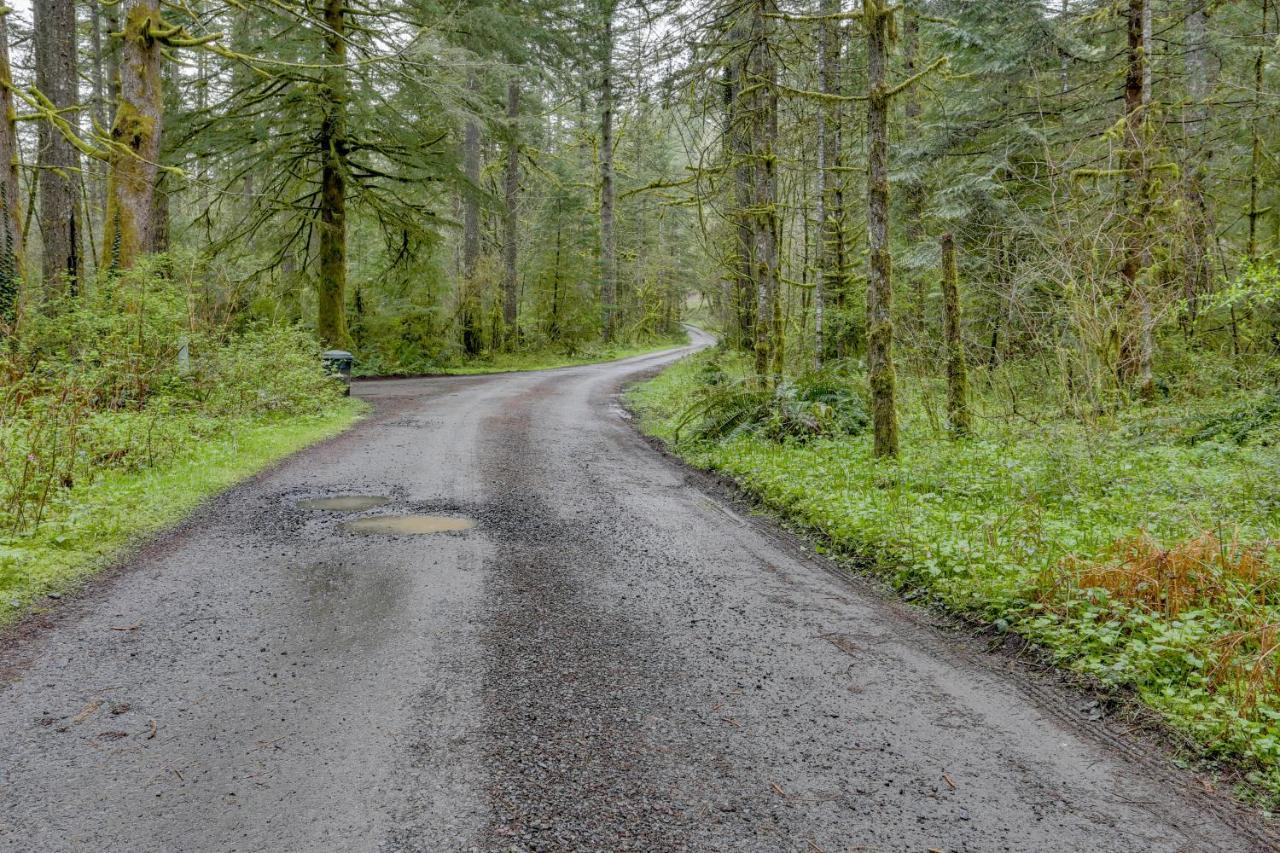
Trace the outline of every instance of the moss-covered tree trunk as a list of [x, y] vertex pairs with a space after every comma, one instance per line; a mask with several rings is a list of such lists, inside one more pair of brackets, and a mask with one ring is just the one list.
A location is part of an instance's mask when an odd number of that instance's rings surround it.
[[[843, 247], [842, 212], [839, 208], [841, 154], [840, 117], [838, 105], [827, 99], [819, 104], [817, 123], [818, 270], [814, 287], [815, 366], [821, 367], [826, 357], [828, 344], [826, 326], [828, 297], [843, 290]], [[839, 56], [838, 23], [835, 17], [840, 9], [839, 0], [823, 0], [821, 12], [825, 19], [821, 22], [818, 40], [818, 70], [820, 91], [827, 96], [837, 95], [839, 90]]]
[[864, 4], [869, 88], [867, 104], [868, 198], [868, 237], [869, 259], [867, 299], [868, 339], [867, 361], [871, 390], [875, 456], [895, 457], [899, 449], [898, 423], [896, 409], [896, 379], [893, 358], [892, 281], [892, 260], [888, 241], [890, 211], [888, 114], [891, 94], [887, 79], [889, 28], [893, 8], [881, 6], [882, 0], [866, 0]]
[[752, 184], [751, 216], [753, 243], [754, 278], [756, 289], [756, 319], [754, 340], [755, 370], [758, 379], [763, 382], [780, 373], [782, 365], [781, 317], [778, 299], [778, 249], [777, 164], [775, 155], [778, 136], [776, 63], [771, 42], [775, 10], [774, 0], [755, 0], [751, 10], [748, 88], [750, 92], [750, 161]]
[[[907, 273], [912, 303], [903, 322], [911, 338], [914, 357], [928, 363], [931, 339], [928, 319], [925, 277], [920, 269], [910, 269]], [[913, 173], [902, 188], [904, 199], [904, 224], [909, 252], [925, 239], [924, 217], [925, 201], [925, 187], [919, 177]], [[903, 5], [903, 37], [904, 71], [908, 76], [918, 72], [920, 46], [919, 13], [915, 3], [908, 0]], [[906, 101], [903, 113], [907, 139], [914, 139], [919, 130], [922, 108], [917, 88], [912, 86], [905, 94]]]
[[162, 20], [158, 4], [152, 0], [132, 0], [126, 14], [121, 51], [119, 101], [111, 135], [116, 147], [111, 154], [108, 184], [108, 200], [103, 242], [107, 268], [117, 270], [131, 267], [141, 255], [151, 250], [154, 242], [154, 194], [157, 177], [163, 119], [161, 73], [161, 36], [168, 29]]
[[1249, 195], [1247, 255], [1251, 259], [1256, 258], [1259, 252], [1258, 239], [1258, 222], [1265, 212], [1259, 205], [1264, 155], [1262, 121], [1266, 58], [1270, 49], [1269, 30], [1270, 0], [1262, 0], [1259, 44], [1254, 61], [1254, 83], [1252, 99], [1251, 134], [1252, 138], [1249, 180]]
[[[468, 355], [475, 355], [480, 352], [481, 346], [477, 315], [478, 309], [475, 291], [478, 285], [476, 278], [481, 246], [479, 188], [481, 168], [481, 131], [477, 119], [469, 116], [465, 123], [463, 133], [463, 167], [467, 185], [463, 201], [462, 277], [459, 301], [459, 311], [463, 348]], [[467, 86], [473, 94], [478, 89], [478, 82], [473, 75]]]
[[1124, 95], [1125, 115], [1124, 120], [1123, 189], [1125, 213], [1124, 232], [1124, 257], [1121, 270], [1125, 321], [1120, 333], [1120, 382], [1133, 387], [1144, 399], [1154, 393], [1152, 369], [1154, 323], [1146, 273], [1150, 252], [1148, 244], [1147, 221], [1151, 211], [1145, 132], [1151, 77], [1148, 71], [1147, 34], [1150, 25], [1146, 5], [1149, 0], [1129, 0], [1127, 15], [1127, 59]]
[[514, 349], [518, 341], [518, 277], [517, 272], [518, 250], [518, 204], [520, 180], [519, 155], [519, 127], [520, 86], [518, 81], [512, 80], [508, 82], [507, 101], [508, 139], [504, 191], [504, 236], [503, 313], [506, 347]]
[[[41, 121], [38, 126], [38, 183], [40, 203], [40, 230], [43, 248], [43, 280], [47, 293], [76, 292], [82, 274], [81, 231], [77, 189], [80, 172], [80, 154], [53, 121]], [[73, 0], [34, 0], [34, 52], [37, 88], [50, 107], [74, 125], [73, 111], [79, 104], [75, 5]]]
[[[754, 347], [755, 311], [756, 297], [753, 235], [751, 215], [752, 197], [752, 167], [750, 157], [750, 124], [751, 118], [747, 55], [744, 50], [726, 66], [726, 108], [727, 158], [732, 178], [732, 199], [730, 219], [734, 232], [733, 251], [727, 262], [731, 270], [734, 319], [733, 344], [748, 352]], [[736, 44], [747, 39], [747, 30], [739, 24], [730, 29], [730, 41]]]
[[972, 428], [968, 397], [967, 363], [962, 331], [962, 316], [958, 285], [958, 275], [954, 237], [948, 233], [941, 238], [942, 260], [942, 285], [945, 344], [947, 355], [947, 403], [949, 426], [954, 437], [961, 438], [970, 435]]
[[23, 262], [22, 227], [19, 176], [19, 150], [8, 41], [8, 11], [0, 11], [0, 337], [16, 329], [19, 289], [23, 274]]
[[321, 160], [318, 302], [317, 332], [325, 346], [346, 347], [349, 342], [345, 308], [347, 268], [347, 244], [345, 161], [348, 151], [346, 131], [346, 28], [344, 0], [325, 0], [323, 10], [324, 39], [326, 64], [322, 72], [321, 99], [323, 112], [318, 140]]

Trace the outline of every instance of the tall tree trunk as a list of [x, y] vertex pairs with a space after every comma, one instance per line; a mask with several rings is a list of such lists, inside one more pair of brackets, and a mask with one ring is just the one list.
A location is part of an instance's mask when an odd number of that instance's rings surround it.
[[614, 43], [613, 26], [614, 0], [607, 0], [603, 5], [603, 29], [601, 49], [600, 132], [600, 225], [601, 247], [601, 293], [603, 312], [603, 333], [605, 341], [612, 341], [617, 331], [617, 274], [615, 218], [614, 133], [613, 126], [614, 117], [613, 60]]
[[[471, 355], [479, 354], [481, 346], [476, 307], [476, 277], [481, 247], [480, 234], [480, 212], [481, 134], [478, 121], [473, 117], [468, 117], [464, 128], [463, 149], [464, 171], [468, 184], [463, 203], [463, 236], [461, 301], [460, 312], [464, 353]], [[479, 85], [474, 76], [469, 82], [469, 87], [474, 94]]]
[[[104, 7], [99, 3], [92, 3], [90, 8], [92, 56], [91, 83], [93, 88], [91, 117], [94, 125], [105, 133], [110, 123], [109, 114], [110, 108], [107, 97], [107, 41], [112, 41], [109, 31], [104, 41], [103, 29]], [[86, 232], [92, 245], [94, 235], [101, 233], [102, 224], [101, 220], [102, 212], [106, 205], [106, 164], [100, 160], [95, 159], [91, 162], [92, 194], [93, 212], [86, 216]]]
[[324, 0], [323, 17], [326, 66], [322, 73], [321, 99], [323, 104], [323, 114], [318, 142], [322, 163], [320, 206], [318, 304], [317, 330], [323, 345], [343, 348], [349, 344], [345, 305], [347, 258], [345, 163], [348, 147], [346, 123], [346, 25], [344, 0]]
[[[911, 330], [917, 357], [928, 359], [931, 341], [927, 316], [926, 278], [917, 269], [908, 272], [913, 303], [909, 313], [910, 321], [904, 325]], [[922, 242], [925, 236], [924, 222], [925, 190], [922, 182], [914, 176], [903, 187], [905, 198], [905, 229], [909, 246], [913, 247]], [[917, 73], [919, 61], [919, 19], [916, 3], [907, 1], [903, 6], [903, 41], [905, 74], [911, 76]], [[905, 94], [906, 99], [904, 115], [908, 139], [912, 139], [919, 127], [922, 110], [917, 88], [912, 86]]]
[[869, 258], [867, 302], [868, 326], [868, 348], [867, 359], [873, 411], [874, 452], [877, 457], [896, 457], [899, 449], [898, 424], [896, 410], [896, 379], [893, 358], [892, 279], [892, 260], [888, 241], [890, 211], [888, 112], [891, 98], [887, 78], [889, 26], [893, 10], [881, 6], [880, 0], [864, 0], [869, 90], [867, 104], [868, 194], [868, 236]]
[[781, 375], [783, 354], [780, 303], [778, 291], [778, 246], [779, 220], [777, 208], [777, 166], [775, 156], [778, 135], [776, 63], [772, 53], [772, 31], [776, 5], [774, 0], [756, 0], [752, 7], [750, 53], [751, 127], [750, 138], [753, 197], [751, 205], [756, 289], [755, 370], [760, 381], [766, 381], [771, 373], [776, 377]]
[[[827, 351], [826, 317], [828, 297], [843, 289], [843, 241], [842, 223], [836, 218], [837, 206], [834, 202], [841, 176], [837, 169], [840, 162], [840, 125], [839, 108], [828, 99], [819, 104], [817, 141], [818, 197], [818, 271], [814, 286], [815, 340], [815, 366], [822, 367]], [[823, 0], [821, 14], [828, 17], [821, 22], [818, 47], [819, 85], [823, 95], [834, 96], [839, 90], [839, 57], [838, 24], [834, 17], [840, 10], [840, 0]]]
[[[726, 69], [726, 108], [727, 160], [731, 171], [733, 200], [730, 219], [734, 229], [734, 252], [730, 264], [734, 286], [733, 295], [735, 343], [748, 352], [754, 347], [755, 311], [756, 294], [753, 234], [751, 212], [753, 188], [750, 143], [750, 124], [752, 120], [747, 51], [743, 51]], [[748, 31], [739, 24], [731, 29], [730, 40], [735, 44], [748, 39]]]
[[[66, 288], [73, 296], [77, 291], [81, 274], [79, 207], [78, 203], [79, 153], [52, 122], [45, 121], [38, 124], [40, 227], [43, 249], [43, 276], [46, 292], [58, 292]], [[74, 125], [76, 120], [70, 113], [78, 103], [76, 20], [74, 0], [34, 0], [36, 86], [49, 103]]]
[[1253, 106], [1251, 122], [1252, 130], [1252, 140], [1250, 178], [1250, 198], [1248, 216], [1248, 233], [1247, 254], [1250, 259], [1256, 258], [1258, 253], [1257, 225], [1264, 211], [1259, 208], [1259, 199], [1263, 153], [1263, 143], [1261, 126], [1262, 99], [1264, 82], [1265, 56], [1270, 47], [1267, 42], [1270, 10], [1270, 0], [1262, 0], [1261, 21], [1261, 35], [1254, 65], [1254, 81]]
[[0, 338], [16, 329], [19, 288], [24, 275], [23, 235], [19, 178], [19, 153], [8, 39], [8, 12], [4, 11], [0, 13]]
[[968, 436], [972, 429], [968, 398], [967, 362], [962, 332], [962, 317], [958, 286], [958, 277], [954, 237], [950, 234], [942, 236], [942, 286], [944, 314], [944, 329], [947, 358], [947, 402], [949, 426], [953, 436], [960, 438]]
[[1208, 42], [1206, 4], [1209, 0], [1190, 0], [1185, 22], [1186, 34], [1185, 68], [1188, 104], [1184, 121], [1187, 137], [1186, 156], [1187, 162], [1185, 188], [1189, 222], [1186, 260], [1184, 274], [1184, 295], [1187, 305], [1188, 322], [1194, 323], [1197, 318], [1199, 298], [1209, 291], [1211, 275], [1210, 252], [1210, 236], [1212, 232], [1212, 214], [1206, 189], [1213, 149], [1204, 142], [1208, 128], [1208, 110], [1207, 101], [1213, 87]]
[[1144, 279], [1149, 253], [1146, 223], [1150, 211], [1149, 182], [1145, 134], [1146, 114], [1151, 95], [1147, 86], [1151, 79], [1148, 69], [1148, 46], [1145, 39], [1149, 21], [1146, 10], [1147, 0], [1130, 0], [1127, 21], [1128, 45], [1125, 83], [1124, 190], [1125, 219], [1124, 228], [1124, 259], [1121, 272], [1127, 329], [1121, 329], [1120, 373], [1122, 381], [1134, 387], [1140, 396], [1148, 397], [1155, 391], [1151, 369], [1153, 321], [1148, 284]]
[[518, 81], [512, 79], [508, 84], [507, 98], [508, 144], [505, 180], [503, 314], [507, 346], [514, 349], [518, 341], [518, 292], [517, 288], [518, 230], [518, 212], [517, 207], [520, 184], [519, 156], [520, 146], [518, 122], [519, 118], [520, 90]]
[[103, 243], [108, 269], [116, 270], [130, 268], [141, 255], [151, 250], [154, 243], [154, 198], [163, 123], [161, 68], [161, 46], [155, 32], [164, 27], [156, 0], [132, 0], [127, 12], [121, 50], [119, 102], [111, 133], [114, 141], [126, 150], [111, 154]]

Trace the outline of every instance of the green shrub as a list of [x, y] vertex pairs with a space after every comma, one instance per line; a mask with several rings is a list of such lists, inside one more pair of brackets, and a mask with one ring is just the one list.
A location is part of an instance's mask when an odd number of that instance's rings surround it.
[[718, 357], [706, 356], [698, 366], [699, 387], [694, 401], [683, 413], [677, 430], [678, 436], [704, 441], [714, 441], [740, 434], [758, 434], [773, 441], [802, 441], [822, 437], [855, 436], [865, 431], [870, 422], [864, 390], [856, 379], [831, 370], [809, 373], [781, 383], [772, 390], [757, 387], [748, 380], [730, 380]]
[[1280, 441], [1280, 392], [1271, 392], [1255, 399], [1210, 413], [1193, 420], [1184, 430], [1183, 440], [1188, 446], [1211, 441], [1228, 441], [1238, 445], [1251, 444], [1270, 446]]
[[118, 278], [101, 284], [77, 299], [46, 304], [23, 324], [19, 338], [9, 340], [0, 354], [0, 500], [0, 530], [18, 533], [32, 530], [58, 509], [67, 492], [110, 471], [136, 471], [164, 464], [204, 440], [268, 418], [318, 414], [334, 406], [340, 386], [323, 372], [319, 348], [303, 329], [263, 323], [237, 330], [208, 300], [204, 268], [195, 262], [152, 257]]

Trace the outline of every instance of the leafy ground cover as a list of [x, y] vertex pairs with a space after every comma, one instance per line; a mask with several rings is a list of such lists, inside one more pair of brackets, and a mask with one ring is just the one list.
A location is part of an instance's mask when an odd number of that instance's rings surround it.
[[859, 394], [832, 395], [831, 382], [792, 382], [773, 392], [751, 391], [738, 358], [712, 351], [684, 361], [629, 393], [644, 427], [693, 464], [728, 475], [769, 507], [818, 534], [827, 547], [869, 565], [899, 589], [930, 593], [939, 604], [1038, 642], [1061, 664], [1135, 693], [1202, 746], [1204, 756], [1231, 760], [1256, 787], [1280, 799], [1280, 575], [1273, 535], [1280, 526], [1280, 410], [1273, 392], [1257, 391], [1214, 400], [1169, 402], [1090, 422], [1046, 416], [995, 417], [996, 408], [977, 400], [977, 438], [949, 440], [925, 398], [938, 399], [942, 391], [916, 381], [916, 398], [903, 402], [903, 456], [896, 462], [874, 462]]

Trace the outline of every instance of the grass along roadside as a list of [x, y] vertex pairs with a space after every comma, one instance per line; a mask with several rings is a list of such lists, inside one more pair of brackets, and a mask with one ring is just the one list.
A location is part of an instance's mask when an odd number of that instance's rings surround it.
[[336, 402], [325, 412], [203, 422], [184, 444], [185, 448], [155, 467], [124, 471], [108, 470], [86, 484], [68, 489], [48, 516], [33, 531], [0, 539], [0, 624], [12, 621], [41, 596], [66, 593], [111, 563], [131, 547], [183, 519], [203, 501], [244, 480], [293, 453], [348, 429], [367, 409], [367, 405], [350, 399]]
[[692, 464], [727, 475], [767, 506], [815, 533], [839, 554], [856, 557], [901, 590], [930, 596], [946, 608], [1020, 634], [1046, 649], [1060, 664], [1133, 692], [1176, 728], [1192, 736], [1208, 758], [1229, 760], [1246, 771], [1248, 782], [1269, 793], [1270, 807], [1280, 799], [1280, 574], [1270, 534], [1280, 526], [1280, 455], [1267, 443], [1238, 442], [1203, 426], [1217, 422], [1230, 429], [1259, 407], [1233, 400], [1147, 409], [1103, 426], [1059, 420], [982, 419], [977, 440], [950, 442], [915, 399], [903, 403], [903, 455], [898, 462], [875, 462], [867, 434], [801, 438], [780, 437], [776, 428], [731, 428], [700, 437], [689, 407], [737, 369], [731, 360], [710, 351], [683, 361], [628, 394], [644, 428]]

